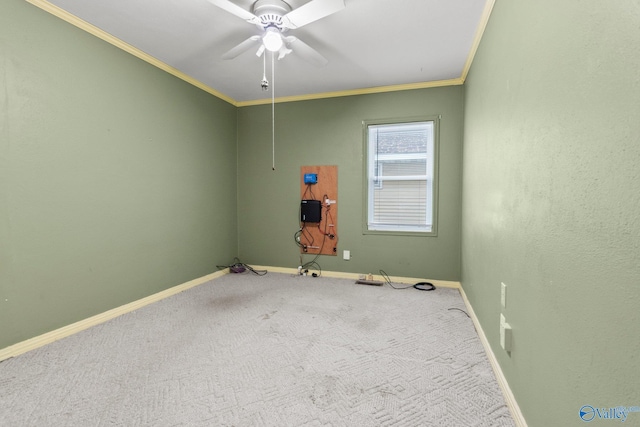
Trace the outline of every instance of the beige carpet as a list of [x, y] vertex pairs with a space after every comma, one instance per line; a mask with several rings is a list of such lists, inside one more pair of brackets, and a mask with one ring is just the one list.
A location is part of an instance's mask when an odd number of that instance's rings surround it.
[[291, 276], [271, 273], [261, 277], [249, 273], [228, 275], [44, 347], [0, 363], [0, 424], [8, 426], [477, 426], [510, 426], [514, 425], [471, 320], [460, 310], [466, 308], [457, 290], [440, 288], [431, 292], [356, 285], [351, 280]]

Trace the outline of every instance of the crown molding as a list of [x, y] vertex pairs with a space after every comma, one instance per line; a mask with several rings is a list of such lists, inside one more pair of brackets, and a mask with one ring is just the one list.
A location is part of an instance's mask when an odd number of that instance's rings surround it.
[[229, 97], [161, 61], [133, 46], [117, 38], [105, 31], [52, 4], [45, 0], [25, 0], [29, 3], [71, 24], [82, 30], [87, 32], [120, 49], [180, 79], [231, 104], [236, 105], [236, 101]]
[[[371, 94], [400, 91], [439, 87], [461, 85], [465, 82], [461, 78], [454, 79], [414, 83], [366, 88], [340, 91], [284, 97], [275, 98], [274, 102], [278, 103], [302, 101], [320, 99], [349, 96]], [[269, 98], [249, 101], [239, 101], [235, 104], [240, 107], [269, 104], [273, 101]]]
[[466, 61], [463, 70], [462, 74], [460, 78], [464, 84], [464, 80], [465, 81], [474, 59], [475, 55], [480, 43], [492, 12], [493, 8], [495, 4], [495, 0], [488, 0], [483, 11], [480, 21], [477, 28], [473, 43]]
[[262, 105], [274, 103], [281, 103], [370, 94], [450, 86], [463, 85], [467, 76], [496, 0], [489, 0], [486, 4], [478, 26], [472, 47], [467, 59], [461, 76], [453, 79], [384, 86], [311, 94], [282, 97], [273, 99], [269, 98], [245, 101], [238, 101], [226, 95], [190, 76], [110, 34], [51, 3], [46, 0], [25, 0], [29, 3], [67, 22], [136, 57], [232, 105], [239, 107]]

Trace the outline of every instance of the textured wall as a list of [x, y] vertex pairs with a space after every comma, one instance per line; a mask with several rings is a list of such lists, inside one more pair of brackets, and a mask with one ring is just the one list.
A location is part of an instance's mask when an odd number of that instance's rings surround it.
[[20, 0], [2, 0], [0, 10], [0, 348], [215, 271], [217, 264], [229, 262], [237, 251], [235, 196], [236, 157], [235, 108]]
[[[603, 408], [640, 405], [640, 220], [640, 30], [640, 3], [636, 0], [602, 1], [497, 1], [466, 85], [464, 146], [462, 282], [528, 422], [531, 427], [583, 425], [578, 413], [583, 404]], [[500, 281], [508, 284], [508, 300], [505, 314], [514, 331], [514, 347], [510, 357], [499, 347]], [[629, 425], [640, 425], [640, 413], [629, 415]]]
[[[452, 87], [276, 104], [276, 171], [271, 171], [271, 105], [239, 108], [238, 119], [238, 199], [240, 256], [245, 262], [295, 268], [299, 263], [299, 250], [292, 238], [297, 229], [300, 185], [300, 167], [308, 165], [338, 165], [339, 233], [338, 257], [322, 256], [318, 260], [324, 270], [377, 274], [381, 268], [391, 275], [450, 280], [459, 280], [460, 252], [461, 148], [462, 144], [463, 103], [462, 87]], [[365, 120], [442, 114], [440, 133], [439, 224], [437, 237], [376, 236], [362, 234], [363, 208], [363, 154], [362, 121]], [[345, 248], [352, 252], [352, 260], [344, 261], [341, 255]]]

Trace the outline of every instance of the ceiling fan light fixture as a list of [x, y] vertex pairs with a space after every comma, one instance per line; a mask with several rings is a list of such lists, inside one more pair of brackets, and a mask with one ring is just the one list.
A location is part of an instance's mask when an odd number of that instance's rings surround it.
[[263, 43], [267, 50], [273, 52], [278, 52], [283, 45], [283, 41], [280, 33], [278, 29], [274, 27], [270, 27], [265, 30], [265, 34], [263, 37]]

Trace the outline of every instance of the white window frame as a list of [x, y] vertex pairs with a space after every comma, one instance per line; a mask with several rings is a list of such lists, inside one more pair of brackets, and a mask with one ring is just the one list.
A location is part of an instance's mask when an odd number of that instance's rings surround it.
[[[363, 121], [364, 159], [364, 179], [365, 187], [363, 229], [363, 234], [384, 234], [426, 236], [437, 236], [437, 181], [439, 134], [439, 116], [377, 120]], [[424, 207], [426, 212], [425, 223], [420, 225], [376, 223], [374, 219], [374, 193], [376, 189], [381, 189], [386, 181], [422, 181], [426, 182], [426, 199]], [[414, 125], [427, 124], [431, 127], [433, 133], [427, 142], [427, 153], [405, 153], [383, 154], [375, 153], [373, 149], [374, 145], [372, 129], [381, 128], [388, 126]], [[410, 176], [375, 176], [376, 164], [378, 162], [378, 170], [381, 174], [383, 164], [380, 160], [385, 158], [389, 160], [393, 159], [404, 160], [410, 160], [414, 158], [424, 158], [426, 162], [426, 174]]]

